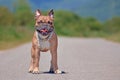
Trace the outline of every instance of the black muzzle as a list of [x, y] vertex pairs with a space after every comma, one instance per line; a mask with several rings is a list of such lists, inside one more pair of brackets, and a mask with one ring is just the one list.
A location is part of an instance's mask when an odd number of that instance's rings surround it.
[[40, 25], [35, 27], [36, 31], [44, 36], [48, 35], [55, 29], [52, 27], [48, 24], [42, 24]]

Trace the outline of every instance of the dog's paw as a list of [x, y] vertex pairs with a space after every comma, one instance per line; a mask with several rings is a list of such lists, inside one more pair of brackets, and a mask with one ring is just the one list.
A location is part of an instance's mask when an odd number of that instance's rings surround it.
[[35, 74], [39, 74], [41, 72], [39, 71], [34, 71], [31, 73]]
[[32, 73], [33, 71], [34, 70], [29, 70], [28, 73]]
[[34, 74], [39, 74], [40, 72], [38, 68], [35, 69], [31, 72]]
[[28, 72], [31, 73], [33, 72], [33, 68], [29, 68]]
[[62, 71], [58, 70], [54, 71], [55, 74], [62, 74]]

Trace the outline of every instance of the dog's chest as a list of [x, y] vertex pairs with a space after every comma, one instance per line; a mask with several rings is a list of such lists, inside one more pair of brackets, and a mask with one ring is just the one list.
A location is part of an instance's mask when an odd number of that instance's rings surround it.
[[[50, 49], [50, 44], [49, 40], [45, 40], [44, 41], [44, 37], [38, 34], [38, 32], [36, 32], [37, 42], [38, 45], [41, 51], [46, 51]], [[43, 40], [41, 39], [42, 37], [43, 39]]]
[[49, 41], [39, 41], [39, 46], [41, 50], [48, 50], [50, 48], [50, 44]]

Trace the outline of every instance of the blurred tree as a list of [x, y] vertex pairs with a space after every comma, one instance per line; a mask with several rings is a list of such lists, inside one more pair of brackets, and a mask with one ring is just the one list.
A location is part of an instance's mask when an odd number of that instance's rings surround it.
[[115, 33], [120, 32], [120, 17], [114, 17], [110, 20], [106, 21], [104, 25], [105, 29], [105, 31], [111, 33]]
[[81, 27], [79, 27], [80, 23], [79, 22], [81, 21], [81, 17], [71, 12], [63, 11], [56, 11], [55, 14], [55, 27], [56, 25], [55, 29], [56, 27], [56, 32], [59, 34], [72, 36], [76, 34], [77, 32], [78, 34], [79, 36], [79, 29], [77, 29]]
[[14, 21], [14, 17], [12, 13], [10, 12], [8, 8], [4, 7], [0, 7], [0, 25], [3, 26], [9, 26], [13, 25]]
[[95, 31], [99, 31], [103, 29], [103, 27], [101, 23], [99, 21], [92, 17], [88, 17], [87, 19], [86, 17], [85, 23], [86, 23], [88, 28], [90, 29], [88, 30]]
[[17, 25], [24, 26], [32, 24], [33, 20], [32, 22], [33, 18], [32, 20], [33, 16], [33, 13], [32, 15], [31, 9], [29, 5], [27, 0], [18, 0], [15, 4], [15, 11], [16, 23]]

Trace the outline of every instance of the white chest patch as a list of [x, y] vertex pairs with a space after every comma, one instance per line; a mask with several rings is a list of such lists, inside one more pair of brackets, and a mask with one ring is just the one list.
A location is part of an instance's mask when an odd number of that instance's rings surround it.
[[39, 46], [41, 50], [49, 49], [50, 48], [50, 44], [48, 40], [40, 40], [38, 36], [38, 33], [36, 32], [37, 39], [38, 43], [38, 47]]
[[50, 44], [49, 41], [39, 41], [40, 48], [41, 50], [48, 49], [50, 48]]

